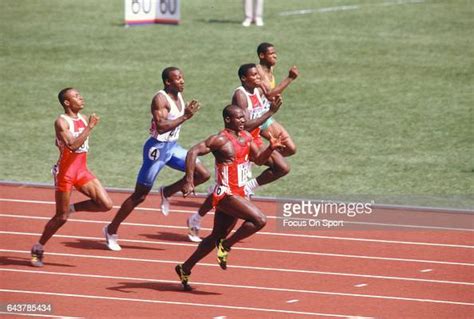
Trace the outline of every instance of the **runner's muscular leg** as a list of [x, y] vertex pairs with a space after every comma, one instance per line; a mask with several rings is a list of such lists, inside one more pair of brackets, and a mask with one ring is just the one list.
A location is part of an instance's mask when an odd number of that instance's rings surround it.
[[217, 210], [214, 216], [214, 224], [213, 229], [210, 235], [203, 239], [201, 243], [198, 246], [195, 252], [184, 262], [182, 266], [185, 273], [190, 273], [191, 270], [195, 265], [198, 262], [210, 253], [215, 247], [218, 240], [227, 236], [234, 227], [238, 219], [234, 217]]
[[267, 184], [276, 180], [288, 174], [290, 170], [289, 165], [284, 158], [279, 152], [273, 152], [270, 158], [265, 165], [269, 167], [269, 168], [263, 171], [256, 179], [260, 186]]
[[109, 234], [116, 234], [120, 225], [130, 214], [133, 210], [137, 206], [144, 201], [151, 190], [151, 188], [137, 183], [134, 191], [122, 204], [111, 223], [108, 227]]
[[261, 135], [268, 140], [270, 140], [270, 133], [274, 138], [282, 134], [283, 141], [285, 148], [279, 151], [284, 157], [293, 156], [296, 152], [296, 145], [287, 131], [281, 124], [274, 120], [269, 127], [261, 132]]
[[55, 194], [56, 207], [56, 211], [55, 215], [51, 218], [45, 226], [43, 233], [39, 241], [40, 245], [45, 245], [50, 238], [65, 224], [69, 216], [69, 204], [71, 192], [62, 192], [56, 191]]
[[106, 191], [100, 182], [97, 178], [95, 178], [84, 185], [78, 188], [79, 191], [90, 198], [90, 200], [87, 200], [74, 204], [75, 211], [79, 211], [102, 212], [109, 211], [112, 207], [113, 203]]
[[226, 214], [239, 219], [243, 219], [244, 223], [228, 238], [224, 241], [223, 245], [227, 248], [231, 247], [236, 243], [252, 235], [261, 229], [266, 225], [266, 216], [250, 201], [242, 197], [233, 195], [224, 197], [219, 203], [216, 209], [222, 211]]
[[213, 195], [212, 193], [208, 195], [202, 205], [199, 207], [198, 212], [199, 216], [203, 217], [213, 208], [212, 203]]

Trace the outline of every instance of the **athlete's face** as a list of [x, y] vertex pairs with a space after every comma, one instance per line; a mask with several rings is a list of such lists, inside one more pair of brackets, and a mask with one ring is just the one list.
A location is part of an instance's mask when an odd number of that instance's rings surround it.
[[75, 89], [73, 89], [66, 92], [65, 97], [64, 104], [68, 107], [74, 112], [78, 112], [84, 108], [84, 100], [80, 93]]
[[239, 108], [240, 107], [236, 107], [232, 109], [230, 116], [226, 119], [227, 124], [227, 128], [238, 132], [239, 131], [243, 131], [245, 128], [246, 118], [243, 109]]
[[245, 85], [251, 88], [253, 88], [258, 87], [261, 83], [261, 78], [258, 72], [256, 67], [248, 69], [248, 70], [246, 74], [242, 79]]
[[274, 47], [269, 47], [265, 53], [261, 54], [260, 58], [264, 61], [271, 66], [272, 66], [276, 65], [277, 61], [277, 53]]
[[178, 92], [183, 92], [184, 88], [184, 78], [182, 72], [179, 70], [173, 70], [175, 71], [171, 71], [169, 75], [169, 79], [167, 81], [168, 87], [175, 90]]

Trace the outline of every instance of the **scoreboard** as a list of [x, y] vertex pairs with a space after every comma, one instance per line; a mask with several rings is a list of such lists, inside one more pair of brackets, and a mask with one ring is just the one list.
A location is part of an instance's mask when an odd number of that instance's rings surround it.
[[179, 24], [180, 20], [180, 5], [179, 0], [125, 0], [125, 25], [130, 25], [151, 24], [155, 23], [162, 24]]

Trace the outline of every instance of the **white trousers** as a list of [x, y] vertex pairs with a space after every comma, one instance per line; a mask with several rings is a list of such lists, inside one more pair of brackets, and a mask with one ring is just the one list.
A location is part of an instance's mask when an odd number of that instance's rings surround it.
[[262, 19], [263, 17], [263, 12], [264, 0], [243, 0], [244, 6], [244, 8], [245, 18], [253, 21], [256, 19]]

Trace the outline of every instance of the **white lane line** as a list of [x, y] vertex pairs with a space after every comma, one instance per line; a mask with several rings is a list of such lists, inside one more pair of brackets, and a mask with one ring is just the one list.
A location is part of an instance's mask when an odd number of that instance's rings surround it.
[[[468, 245], [443, 244], [437, 243], [417, 242], [401, 241], [389, 240], [373, 239], [357, 238], [345, 237], [327, 236], [298, 234], [282, 233], [276, 233], [260, 231], [255, 235], [263, 235], [276, 236], [289, 237], [321, 239], [336, 240], [358, 241], [378, 243], [412, 245], [429, 246], [440, 247], [459, 248], [474, 249], [474, 246]], [[142, 227], [175, 229], [183, 229], [187, 230], [188, 228], [184, 226], [165, 225], [157, 224], [148, 224], [123, 222], [122, 225]], [[28, 219], [49, 220], [51, 217], [29, 215], [7, 214], [0, 214], [0, 217], [11, 218]], [[93, 223], [104, 225], [110, 223], [107, 221], [91, 220], [77, 219], [73, 217], [67, 220], [70, 222]], [[202, 230], [212, 231], [210, 230], [212, 229], [203, 227]]]
[[419, 271], [422, 273], [432, 272], [432, 269], [423, 269]]
[[347, 5], [345, 6], [328, 7], [317, 9], [303, 9], [301, 10], [285, 11], [278, 14], [281, 16], [302, 15], [314, 13], [324, 13], [340, 11], [355, 10], [359, 9], [361, 7], [357, 5]]
[[[287, 310], [275, 309], [261, 308], [213, 304], [208, 304], [185, 302], [158, 300], [139, 299], [118, 297], [111, 297], [96, 295], [71, 294], [67, 293], [60, 293], [40, 291], [14, 290], [10, 289], [0, 289], [0, 292], [17, 293], [22, 294], [48, 295], [52, 296], [71, 297], [78, 298], [107, 300], [120, 301], [127, 301], [140, 303], [163, 304], [199, 307], [216, 308], [238, 310], [243, 310], [260, 312], [281, 313], [296, 315], [323, 316], [330, 317], [347, 318], [351, 315], [332, 314], [309, 312], [304, 312]], [[371, 317], [360, 317], [365, 319], [369, 319]]]
[[[461, 231], [474, 232], [474, 229], [470, 228], [455, 228], [451, 227], [431, 226], [414, 225], [404, 224], [394, 224], [384, 223], [366, 222], [344, 221], [345, 224], [363, 225], [372, 226], [377, 226], [397, 228], [418, 229], [440, 230], [457, 231]], [[29, 203], [42, 204], [55, 205], [55, 203], [50, 201], [37, 201], [10, 199], [0, 198], [0, 201], [13, 202]], [[193, 214], [196, 212], [189, 210], [171, 209], [170, 211], [174, 213], [180, 213]], [[153, 211], [160, 212], [161, 210], [156, 208], [138, 207], [134, 210]], [[268, 219], [285, 219], [285, 217], [279, 216], [267, 216]], [[278, 233], [277, 234], [286, 236], [290, 236], [294, 234], [282, 233]], [[296, 219], [305, 220], [309, 220], [312, 218], [293, 218]], [[121, 206], [112, 206], [117, 209]], [[214, 213], [208, 213], [208, 215], [214, 215]], [[260, 234], [265, 234], [264, 232], [260, 232]]]
[[[474, 283], [468, 282], [460, 282], [440, 280], [421, 279], [417, 278], [397, 277], [360, 274], [345, 273], [327, 272], [282, 268], [261, 267], [241, 265], [230, 265], [227, 267], [231, 268], [247, 270], [272, 271], [290, 273], [297, 273], [319, 275], [341, 276], [352, 277], [357, 277], [375, 279], [377, 279], [407, 281], [443, 284], [463, 285], [472, 286], [474, 285]], [[65, 257], [73, 257], [110, 260], [119, 261], [117, 260], [126, 261], [141, 262], [156, 263], [171, 264], [175, 265], [181, 262], [180, 261], [153, 259], [133, 258], [109, 256], [86, 255], [78, 254], [69, 254], [63, 253], [47, 252], [47, 255]], [[31, 251], [0, 249], [0, 252], [16, 253], [29, 255]], [[199, 263], [200, 266], [213, 267], [218, 267], [218, 264]]]
[[[337, 254], [331, 253], [325, 253], [301, 251], [281, 250], [260, 248], [238, 247], [233, 247], [234, 250], [238, 250], [256, 252], [260, 253], [264, 252], [282, 254], [292, 254], [314, 256], [320, 256], [340, 258], [350, 258], [359, 259], [378, 260], [387, 261], [420, 263], [439, 264], [449, 265], [468, 266], [473, 267], [474, 263], [457, 262], [433, 260], [414, 259], [406, 258], [384, 257], [360, 255]], [[121, 242], [125, 242], [145, 244], [158, 245], [179, 246], [192, 247], [196, 247], [198, 244], [170, 242], [150, 241], [142, 240], [120, 239]], [[63, 238], [80, 239], [100, 241], [104, 241], [104, 238], [100, 237], [73, 236], [71, 235], [55, 235], [56, 238]], [[12, 232], [4, 231], [0, 231], [0, 234], [4, 234], [26, 236], [41, 236], [41, 233]]]
[[[472, 263], [431, 260], [425, 260], [405, 258], [385, 257], [361, 255], [336, 254], [332, 253], [326, 253], [302, 251], [283, 250], [259, 248], [239, 247], [233, 247], [234, 250], [238, 250], [256, 252], [260, 253], [264, 252], [282, 254], [292, 254], [314, 256], [322, 256], [340, 258], [349, 258], [360, 259], [379, 260], [388, 261], [421, 263], [440, 264], [449, 265], [470, 266], [474, 266]], [[145, 244], [158, 245], [179, 246], [192, 247], [196, 247], [198, 244], [170, 242], [153, 241], [124, 239], [120, 239], [121, 242], [125, 242]], [[55, 235], [56, 238], [63, 238], [80, 239], [100, 241], [104, 241], [104, 237], [71, 236], [73, 235]], [[41, 236], [41, 233], [12, 232], [4, 231], [0, 231], [0, 234], [16, 235], [23, 236]]]
[[282, 16], [303, 15], [315, 13], [328, 13], [342, 11], [356, 10], [371, 6], [392, 6], [396, 5], [417, 4], [424, 3], [424, 0], [398, 0], [390, 2], [386, 1], [382, 3], [377, 3], [358, 5], [347, 5], [321, 8], [317, 9], [304, 9], [289, 11], [280, 12], [279, 15]]
[[[352, 297], [391, 300], [398, 300], [414, 302], [422, 302], [442, 304], [464, 305], [469, 306], [474, 306], [474, 303], [456, 301], [418, 298], [413, 298], [394, 296], [374, 295], [362, 294], [346, 293], [323, 291], [299, 289], [283, 288], [279, 288], [256, 286], [238, 285], [214, 283], [202, 282], [191, 282], [191, 284], [198, 285], [231, 288], [258, 290], [284, 292], [300, 293], [326, 295]], [[179, 281], [153, 279], [147, 278], [126, 277], [118, 276], [111, 276], [87, 274], [83, 274], [56, 272], [29, 270], [20, 270], [16, 269], [0, 268], [0, 271], [15, 272], [59, 276], [79, 277], [88, 278], [107, 279], [140, 281], [168, 283], [175, 283], [179, 285]]]
[[[385, 204], [381, 203], [374, 206], [374, 207], [382, 209], [395, 209], [400, 210], [400, 209], [418, 212], [420, 211], [425, 212], [452, 212], [459, 213], [461, 212], [474, 213], [473, 209], [462, 208], [442, 207], [416, 206], [417, 205]], [[15, 187], [20, 189], [31, 188], [54, 190], [54, 185], [51, 183], [42, 183], [10, 181], [6, 180], [0, 180], [0, 187]], [[255, 201], [262, 203], [280, 203], [290, 201], [321, 201], [321, 199], [307, 198], [281, 197], [283, 196], [274, 197], [276, 196], [254, 196]], [[106, 190], [111, 193], [130, 195], [134, 189], [128, 188], [107, 187]], [[196, 198], [201, 200], [207, 197], [208, 193], [196, 193]], [[149, 194], [159, 195], [158, 190], [152, 190]], [[425, 0], [410, 0], [414, 3], [421, 3]], [[391, 3], [385, 3], [379, 4], [383, 6], [387, 5], [391, 5]], [[176, 194], [181, 194], [180, 192]]]
[[359, 288], [365, 287], [369, 285], [365, 283], [360, 283], [362, 284], [358, 284], [354, 285], [354, 287]]
[[290, 304], [299, 302], [299, 300], [297, 299], [290, 299], [292, 300], [288, 300], [285, 302]]

